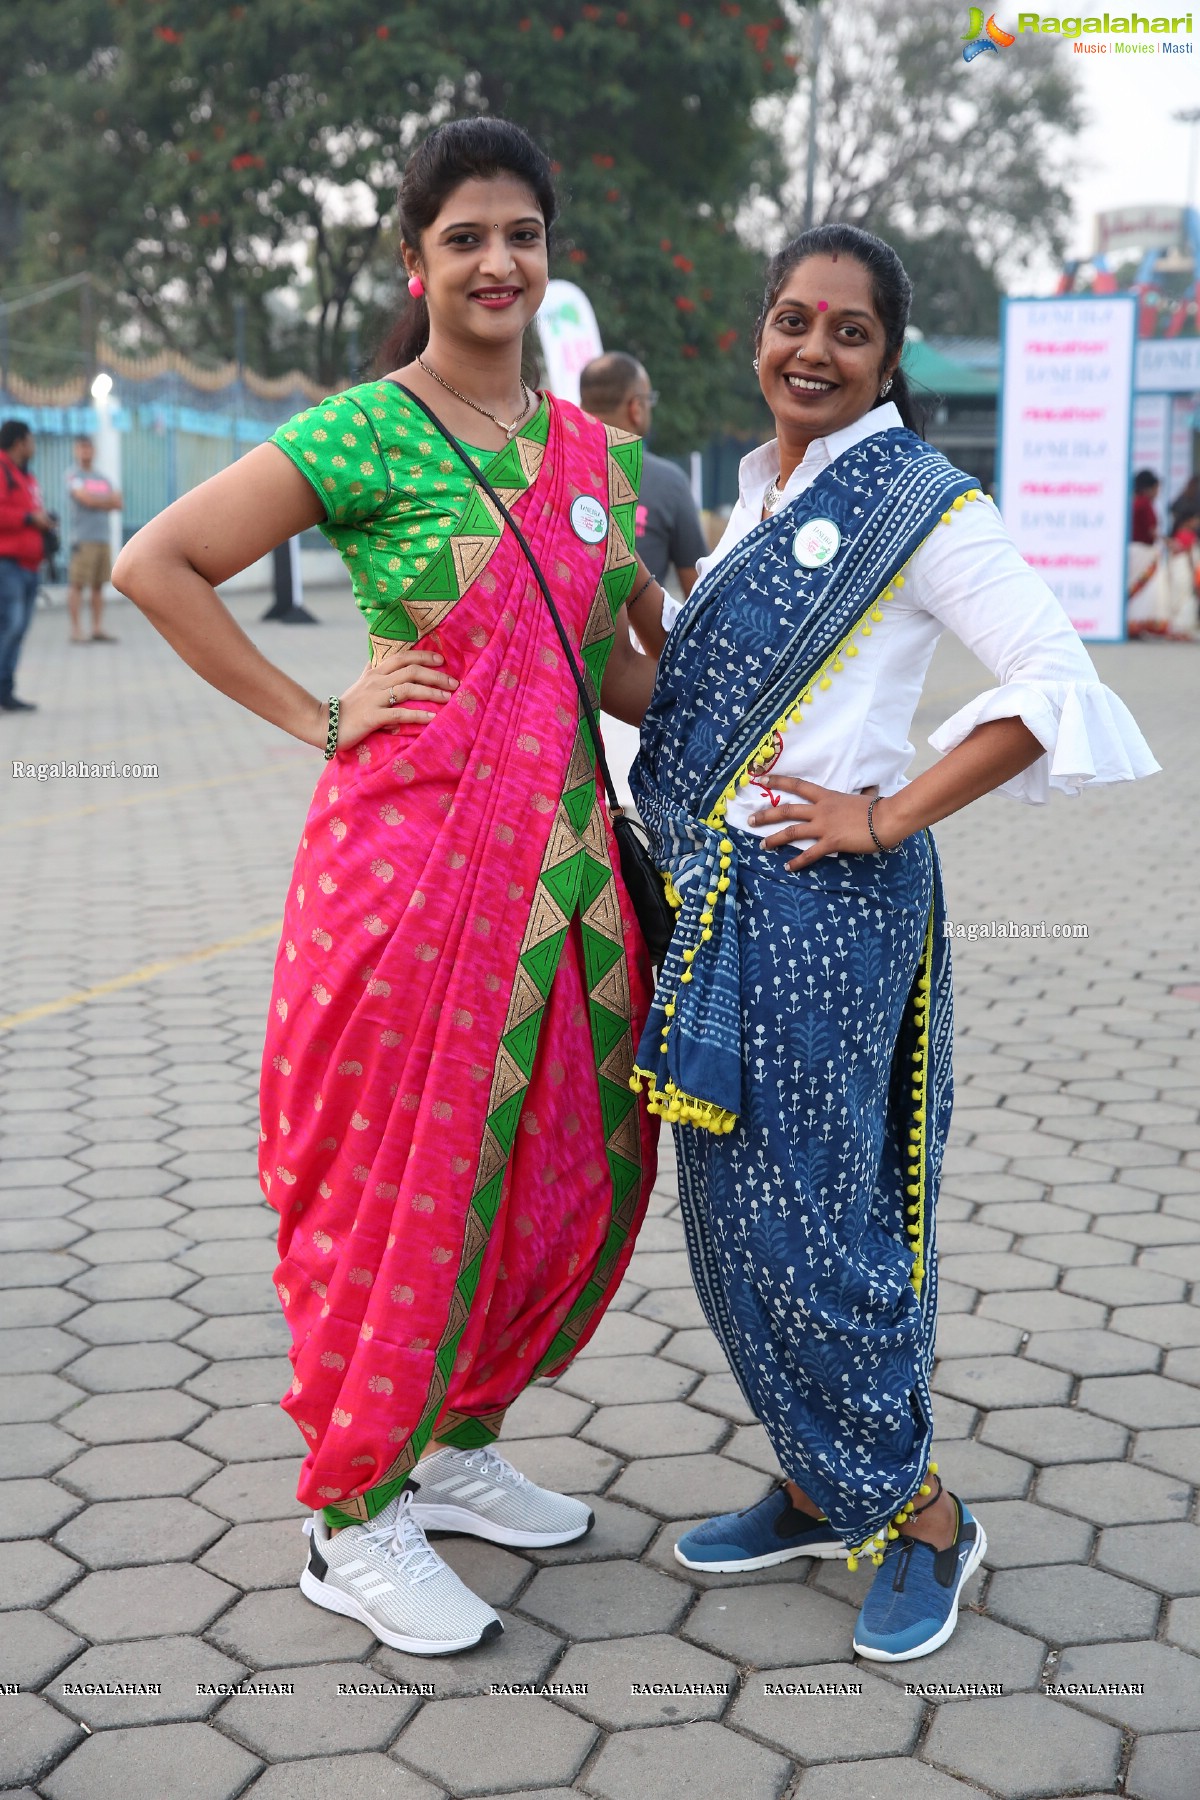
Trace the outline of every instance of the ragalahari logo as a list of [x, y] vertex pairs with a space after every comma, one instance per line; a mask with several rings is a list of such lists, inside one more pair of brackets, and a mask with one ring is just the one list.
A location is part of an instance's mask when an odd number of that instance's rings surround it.
[[962, 39], [964, 43], [963, 57], [965, 62], [970, 63], [985, 52], [998, 53], [999, 49], [1011, 46], [1015, 41], [1015, 36], [1005, 31], [997, 25], [994, 14], [988, 17], [985, 27], [983, 9], [978, 6], [972, 6], [969, 15], [969, 29]]

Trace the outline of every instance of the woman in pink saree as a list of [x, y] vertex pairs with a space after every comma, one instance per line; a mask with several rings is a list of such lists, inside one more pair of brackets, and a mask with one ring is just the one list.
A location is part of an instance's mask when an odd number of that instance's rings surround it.
[[[402, 322], [395, 375], [333, 396], [282, 426], [271, 443], [189, 497], [135, 539], [118, 570], [123, 586], [203, 675], [327, 751], [288, 892], [261, 1079], [260, 1181], [280, 1217], [277, 1288], [293, 1337], [294, 1380], [283, 1403], [307, 1441], [298, 1496], [314, 1510], [302, 1590], [319, 1605], [365, 1621], [385, 1643], [417, 1653], [444, 1653], [494, 1638], [502, 1624], [427, 1545], [425, 1527], [463, 1531], [515, 1546], [569, 1542], [593, 1523], [585, 1501], [536, 1488], [492, 1448], [507, 1409], [534, 1377], [559, 1373], [594, 1330], [625, 1269], [655, 1173], [654, 1134], [629, 1081], [650, 998], [650, 973], [627, 894], [570, 663], [516, 536], [447, 440], [453, 431], [518, 522], [548, 582], [585, 678], [610, 711], [636, 722], [649, 697], [655, 663], [630, 644], [625, 603], [652, 644], [661, 597], [632, 550], [641, 445], [566, 404], [529, 391], [519, 377], [521, 333], [541, 302], [554, 197], [545, 157], [511, 124], [481, 119], [440, 127], [411, 159], [399, 197], [413, 307]], [[235, 671], [231, 619], [204, 630], [163, 599], [162, 560], [183, 558], [194, 583], [224, 578], [230, 557], [315, 522], [342, 552], [370, 632], [371, 665], [347, 693], [319, 706], [247, 646]], [[225, 504], [221, 552], [204, 529]]]

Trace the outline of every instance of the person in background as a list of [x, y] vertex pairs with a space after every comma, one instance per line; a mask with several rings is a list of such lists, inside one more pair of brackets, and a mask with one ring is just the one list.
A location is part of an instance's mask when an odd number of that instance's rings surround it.
[[1165, 635], [1167, 628], [1165, 620], [1159, 530], [1155, 503], [1160, 489], [1159, 478], [1151, 469], [1141, 469], [1134, 476], [1128, 555], [1126, 629], [1130, 638], [1152, 635]]
[[36, 599], [38, 574], [45, 552], [44, 534], [54, 523], [45, 509], [38, 485], [30, 471], [36, 443], [30, 426], [22, 420], [9, 419], [0, 424], [0, 711], [16, 713], [35, 710], [34, 704], [17, 698], [14, 691], [15, 672]]
[[[106, 478], [94, 468], [95, 451], [92, 438], [81, 434], [74, 441], [75, 462], [67, 474], [67, 490], [70, 502], [70, 532], [71, 554], [68, 573], [68, 603], [71, 623], [70, 642], [80, 644], [89, 642], [110, 643], [118, 641], [103, 630], [104, 587], [112, 574], [108, 514], [121, 508], [121, 495]], [[82, 629], [83, 589], [90, 588], [92, 623], [90, 639]]]
[[[647, 569], [662, 584], [673, 565], [685, 600], [697, 580], [697, 565], [708, 549], [689, 482], [677, 465], [644, 449], [641, 492], [636, 517], [636, 549]], [[629, 354], [611, 350], [592, 360], [580, 374], [581, 407], [610, 426], [648, 439], [657, 395], [643, 366]], [[662, 620], [664, 632], [668, 630], [681, 607], [664, 593]]]
[[1194, 476], [1171, 505], [1169, 534], [1166, 541], [1163, 583], [1166, 592], [1168, 635], [1175, 641], [1194, 642], [1197, 637], [1197, 588], [1198, 548], [1200, 541], [1200, 479]]

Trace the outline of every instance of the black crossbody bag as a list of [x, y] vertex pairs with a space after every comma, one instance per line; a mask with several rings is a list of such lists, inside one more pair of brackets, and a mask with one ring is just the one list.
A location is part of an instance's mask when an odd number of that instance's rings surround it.
[[515, 537], [535, 577], [572, 674], [595, 749], [610, 810], [624, 884], [628, 892], [653, 966], [658, 967], [665, 957], [675, 925], [675, 914], [667, 899], [664, 880], [651, 858], [644, 826], [627, 815], [619, 800], [603, 748], [598, 721], [577, 659], [543, 573], [519, 525], [488, 480], [430, 408], [414, 391], [397, 382], [396, 386], [421, 409], [463, 463], [473, 479], [491, 499]]

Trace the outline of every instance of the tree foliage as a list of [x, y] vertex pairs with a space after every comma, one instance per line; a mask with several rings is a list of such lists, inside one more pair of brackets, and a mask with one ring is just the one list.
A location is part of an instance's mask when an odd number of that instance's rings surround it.
[[7, 9], [0, 30], [0, 158], [9, 192], [0, 195], [0, 230], [9, 221], [8, 275], [26, 283], [89, 268], [112, 290], [107, 324], [134, 341], [227, 358], [242, 318], [247, 359], [266, 371], [297, 363], [331, 385], [351, 371], [396, 295], [389, 211], [405, 154], [431, 122], [472, 111], [501, 112], [530, 128], [555, 161], [567, 201], [553, 271], [578, 280], [594, 301], [605, 342], [641, 356], [664, 395], [659, 427], [666, 446], [692, 444], [754, 416], [749, 337], [759, 259], [741, 244], [733, 224], [749, 186], [774, 184], [770, 141], [753, 121], [754, 103], [793, 85], [783, 22], [761, 1], [625, 0], [623, 6], [558, 0], [249, 0], [243, 5], [202, 7], [179, 0], [41, 0], [37, 8]]
[[[1071, 219], [1069, 143], [1084, 123], [1069, 55], [1052, 40], [1024, 34], [1009, 48], [964, 64], [960, 47], [967, 10], [956, 0], [925, 0], [917, 7], [879, 0], [868, 9], [824, 5], [817, 114], [816, 219], [850, 219], [888, 238], [906, 256], [915, 284], [914, 322], [928, 332], [994, 334], [999, 293], [1033, 262], [1061, 258]], [[776, 134], [792, 173], [779, 190], [761, 193], [750, 212], [760, 241], [787, 236], [802, 224], [808, 105], [807, 71], [813, 50], [812, 17], [793, 8], [794, 40], [805, 73], [791, 95], [766, 102], [763, 122]]]

